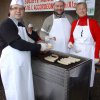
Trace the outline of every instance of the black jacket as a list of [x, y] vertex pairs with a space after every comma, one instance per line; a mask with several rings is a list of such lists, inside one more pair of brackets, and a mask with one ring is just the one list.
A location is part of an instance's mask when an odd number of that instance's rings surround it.
[[18, 29], [14, 22], [9, 18], [7, 18], [0, 26], [0, 51], [2, 51], [2, 49], [9, 45], [12, 47], [21, 51], [30, 51], [34, 54], [36, 55], [37, 54], [40, 52], [41, 45], [40, 44], [32, 43], [26, 41], [22, 39], [21, 38], [18, 34]]

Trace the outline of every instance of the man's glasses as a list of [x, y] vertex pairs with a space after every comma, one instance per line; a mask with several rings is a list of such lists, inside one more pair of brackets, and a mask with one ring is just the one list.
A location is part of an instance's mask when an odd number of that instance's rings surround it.
[[14, 10], [18, 10], [22, 11], [26, 9], [23, 7], [12, 7], [9, 9]]

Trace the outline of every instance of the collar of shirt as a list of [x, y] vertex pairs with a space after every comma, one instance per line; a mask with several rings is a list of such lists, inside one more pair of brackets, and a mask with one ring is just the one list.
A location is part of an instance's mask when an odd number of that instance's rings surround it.
[[84, 17], [79, 18], [79, 22], [78, 25], [84, 25], [82, 26], [87, 25], [87, 22], [88, 16], [84, 16]]
[[20, 22], [18, 22], [18, 26], [21, 27], [26, 27]]
[[18, 20], [14, 19], [16, 18], [10, 17], [9, 16], [10, 20], [11, 18], [12, 20], [16, 25], [17, 27], [18, 25]]
[[12, 17], [8, 17], [15, 23], [16, 26], [26, 27], [20, 22], [17, 22], [19, 21]]
[[54, 14], [54, 17], [57, 18], [65, 18], [66, 16], [66, 14], [64, 12], [61, 16], [61, 17], [58, 16]]

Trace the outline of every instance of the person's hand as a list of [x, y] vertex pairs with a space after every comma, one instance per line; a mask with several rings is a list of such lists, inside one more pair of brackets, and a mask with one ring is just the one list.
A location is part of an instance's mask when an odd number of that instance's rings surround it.
[[41, 43], [37, 43], [41, 45], [41, 47], [40, 51], [46, 51], [48, 47], [49, 46], [45, 43], [39, 42]]
[[49, 36], [45, 36], [45, 41], [47, 42], [51, 40], [52, 40], [56, 41], [56, 37]]
[[94, 61], [95, 64], [99, 62], [99, 58], [95, 58]]
[[49, 50], [53, 49], [53, 45], [51, 43], [47, 43], [48, 49]]
[[44, 43], [40, 42], [42, 43], [37, 43], [41, 45], [41, 51], [48, 51], [52, 49], [52, 45], [50, 43], [46, 44], [48, 43]]
[[68, 44], [68, 48], [73, 48], [73, 46], [72, 42], [69, 42]]

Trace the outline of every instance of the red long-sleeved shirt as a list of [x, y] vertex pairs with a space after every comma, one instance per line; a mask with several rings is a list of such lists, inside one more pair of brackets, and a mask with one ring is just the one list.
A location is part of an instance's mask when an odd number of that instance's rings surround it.
[[[96, 20], [95, 19], [91, 19], [89, 18], [89, 23], [90, 31], [95, 42], [96, 43], [95, 48], [95, 58], [99, 58], [100, 42], [100, 28]], [[86, 16], [81, 18], [80, 17], [77, 21], [76, 19], [72, 24], [71, 30], [71, 34], [69, 42], [75, 43], [74, 42], [73, 32], [76, 26], [78, 20], [79, 20], [79, 21], [78, 25], [83, 26], [87, 25], [87, 19], [88, 17]]]

